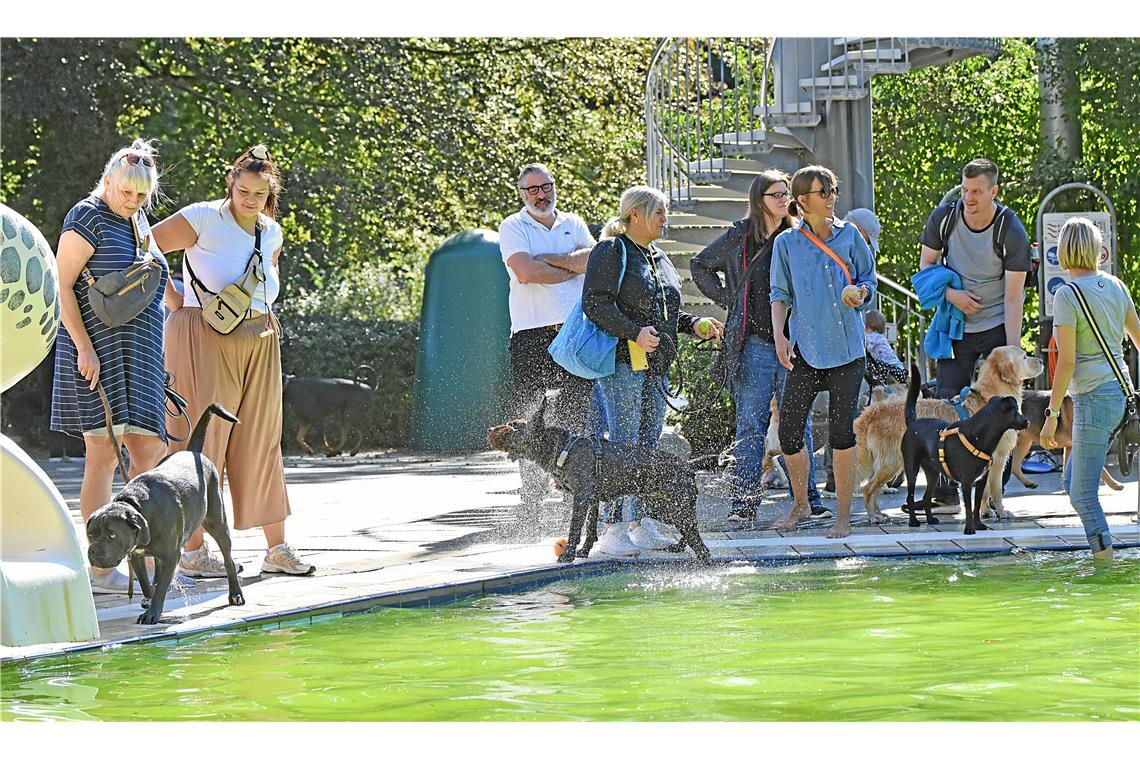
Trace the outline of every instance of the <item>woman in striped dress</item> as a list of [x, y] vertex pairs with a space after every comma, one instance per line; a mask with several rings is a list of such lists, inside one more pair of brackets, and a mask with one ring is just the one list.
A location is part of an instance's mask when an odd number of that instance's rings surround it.
[[[144, 210], [151, 207], [159, 189], [156, 153], [148, 141], [137, 140], [128, 148], [120, 149], [110, 158], [90, 195], [77, 203], [66, 216], [57, 250], [62, 324], [57, 340], [50, 430], [84, 437], [85, 461], [79, 506], [85, 522], [96, 509], [110, 502], [117, 460], [96, 386], [101, 384], [109, 400], [114, 431], [131, 454], [131, 478], [153, 467], [166, 453], [166, 434], [163, 386], [163, 294], [169, 274], [165, 260], [153, 240]], [[88, 287], [82, 273], [86, 266], [95, 279], [139, 262], [147, 250], [163, 264], [162, 282], [151, 304], [123, 327], [108, 327], [97, 318], [88, 301]], [[128, 577], [116, 569], [88, 569], [95, 593], [126, 593]]]

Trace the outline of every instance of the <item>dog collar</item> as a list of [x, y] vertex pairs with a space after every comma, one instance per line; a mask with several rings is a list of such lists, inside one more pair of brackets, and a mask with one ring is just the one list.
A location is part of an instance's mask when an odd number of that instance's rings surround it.
[[565, 446], [558, 455], [555, 465], [556, 469], [562, 469], [568, 457], [570, 450], [575, 442], [577, 437], [572, 435], [567, 437], [567, 442]]
[[976, 457], [988, 463], [992, 463], [992, 457], [981, 451], [974, 446], [957, 427], [951, 427], [940, 432], [940, 440], [938, 454], [940, 463], [946, 475], [951, 481], [955, 480], [950, 471], [946, 462], [945, 455], [945, 444], [948, 437], [956, 434], [959, 440], [969, 453]]

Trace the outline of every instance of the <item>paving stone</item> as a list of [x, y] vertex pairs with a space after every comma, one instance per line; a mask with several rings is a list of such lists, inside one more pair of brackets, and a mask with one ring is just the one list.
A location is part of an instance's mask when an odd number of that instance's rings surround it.
[[937, 541], [926, 539], [910, 539], [900, 538], [899, 542], [907, 551], [910, 555], [924, 555], [954, 553], [960, 550], [953, 540], [945, 540]]
[[981, 552], [1008, 551], [1013, 548], [1013, 544], [1008, 541], [1004, 538], [999, 536], [989, 536], [979, 537], [976, 535], [971, 537], [963, 536], [951, 542], [965, 552]]
[[802, 558], [809, 559], [818, 559], [834, 557], [854, 556], [855, 552], [845, 544], [838, 541], [834, 543], [824, 544], [794, 544], [790, 547], [795, 550]]
[[1018, 548], [1027, 549], [1068, 549], [1070, 545], [1066, 540], [1058, 536], [1027, 536], [1013, 535], [1006, 538]]

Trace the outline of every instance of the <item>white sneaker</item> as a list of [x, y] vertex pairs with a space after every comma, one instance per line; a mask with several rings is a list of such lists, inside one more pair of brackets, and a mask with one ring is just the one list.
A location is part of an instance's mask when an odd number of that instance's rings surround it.
[[676, 540], [662, 533], [660, 529], [660, 524], [651, 518], [646, 517], [637, 522], [631, 523], [628, 532], [631, 542], [640, 549], [647, 550], [662, 550], [676, 543]]
[[91, 584], [92, 592], [98, 594], [127, 594], [128, 588], [128, 576], [116, 568], [107, 574], [96, 574], [88, 567], [89, 576], [89, 580]]
[[623, 523], [605, 524], [605, 530], [591, 552], [591, 556], [604, 555], [611, 557], [628, 557], [637, 556], [640, 552], [639, 548], [630, 540], [628, 524]]

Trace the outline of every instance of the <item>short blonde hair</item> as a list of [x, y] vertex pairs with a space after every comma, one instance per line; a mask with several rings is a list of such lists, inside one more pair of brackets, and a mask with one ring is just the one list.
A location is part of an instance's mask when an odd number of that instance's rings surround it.
[[[157, 163], [157, 151], [154, 146], [155, 140], [145, 140], [140, 138], [133, 141], [131, 146], [120, 149], [114, 153], [105, 166], [103, 171], [91, 194], [96, 197], [103, 198], [105, 188], [104, 183], [109, 177], [111, 186], [126, 188], [138, 193], [145, 193], [147, 196], [141, 207], [147, 211], [151, 210], [159, 196], [159, 175]], [[132, 164], [127, 160], [127, 156], [142, 156], [150, 159], [153, 165], [147, 166], [141, 161]]]
[[634, 186], [623, 192], [619, 205], [619, 216], [612, 219], [606, 224], [601, 234], [602, 238], [616, 237], [626, 232], [633, 210], [640, 210], [644, 216], [649, 217], [659, 208], [668, 209], [668, 199], [663, 192], [655, 188], [647, 186]]
[[1100, 230], [1086, 217], [1072, 217], [1065, 222], [1061, 229], [1058, 240], [1058, 249], [1061, 268], [1067, 269], [1074, 268], [1092, 270], [1097, 270], [1103, 240]]

